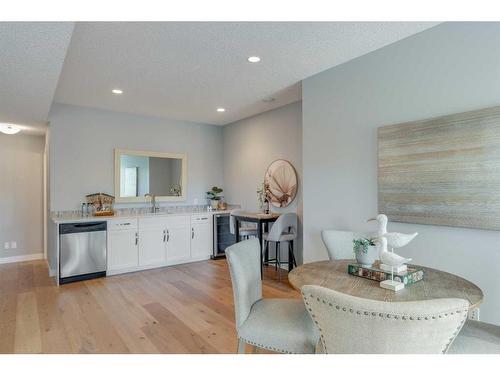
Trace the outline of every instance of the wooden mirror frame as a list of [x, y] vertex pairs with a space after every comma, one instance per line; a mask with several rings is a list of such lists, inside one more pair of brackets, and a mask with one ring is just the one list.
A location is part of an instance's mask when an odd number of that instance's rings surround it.
[[115, 149], [115, 178], [114, 182], [115, 198], [115, 202], [120, 203], [147, 202], [151, 201], [149, 197], [120, 197], [120, 186], [121, 176], [120, 159], [122, 155], [128, 155], [152, 157], [167, 158], [180, 159], [182, 164], [181, 179], [181, 196], [156, 196], [156, 201], [163, 202], [172, 202], [187, 201], [187, 155], [183, 153], [169, 153], [163, 152], [143, 151], [124, 149]]

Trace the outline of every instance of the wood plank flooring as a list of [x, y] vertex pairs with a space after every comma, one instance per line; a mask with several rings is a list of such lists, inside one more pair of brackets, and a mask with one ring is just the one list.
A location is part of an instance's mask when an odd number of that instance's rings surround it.
[[[49, 277], [45, 260], [0, 265], [0, 353], [235, 353], [237, 344], [234, 320], [234, 310], [231, 283], [226, 261], [222, 259], [188, 264], [74, 283], [57, 287]], [[277, 274], [270, 268], [265, 271], [263, 290], [264, 298], [301, 298], [287, 282], [286, 272], [282, 271], [281, 282], [277, 282]]]

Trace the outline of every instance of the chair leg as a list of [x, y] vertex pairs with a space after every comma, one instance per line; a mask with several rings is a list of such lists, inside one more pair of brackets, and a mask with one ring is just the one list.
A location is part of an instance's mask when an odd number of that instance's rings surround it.
[[290, 241], [289, 242], [289, 271], [290, 271], [294, 268], [292, 267], [297, 267], [296, 259], [295, 258], [294, 251], [293, 240], [292, 240]]
[[238, 339], [237, 352], [239, 354], [245, 354], [246, 344], [242, 339]]
[[279, 250], [278, 251], [279, 247], [279, 242], [275, 242], [275, 270], [277, 273], [278, 267], [278, 258], [279, 260], [278, 256]]
[[278, 273], [278, 281], [281, 281], [281, 242], [277, 242], [276, 245], [276, 255], [277, 261], [276, 261]]
[[267, 242], [264, 240], [263, 239], [264, 243], [263, 248], [261, 246], [260, 262], [262, 263], [260, 264], [261, 270], [261, 280], [264, 280], [264, 266], [266, 265], [266, 261], [265, 258]]
[[265, 241], [265, 246], [264, 259], [264, 263], [265, 265], [269, 265], [269, 241]]

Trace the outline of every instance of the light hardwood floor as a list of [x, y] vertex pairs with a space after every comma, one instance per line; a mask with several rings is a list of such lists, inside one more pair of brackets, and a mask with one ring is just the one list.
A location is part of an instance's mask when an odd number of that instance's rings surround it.
[[[49, 277], [45, 261], [37, 261], [0, 265], [0, 353], [234, 353], [237, 345], [234, 321], [234, 310], [231, 283], [226, 261], [222, 260], [200, 262], [74, 283], [56, 287]], [[270, 298], [301, 298], [287, 282], [286, 271], [282, 275], [282, 282], [277, 282], [275, 270], [267, 269], [263, 287], [264, 296]]]

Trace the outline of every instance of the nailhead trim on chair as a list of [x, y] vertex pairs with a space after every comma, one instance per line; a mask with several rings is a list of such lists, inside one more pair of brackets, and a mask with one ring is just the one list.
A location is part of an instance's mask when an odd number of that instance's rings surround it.
[[[467, 317], [468, 311], [467, 309], [463, 310], [457, 310], [456, 314], [464, 313], [464, 320], [462, 320], [456, 330], [453, 334], [448, 343], [442, 352], [444, 355], [449, 348], [449, 347], [460, 331]], [[454, 315], [454, 312], [448, 312], [450, 313], [445, 313], [443, 318], [443, 314], [423, 316], [417, 316], [416, 319], [420, 321], [423, 318], [428, 321], [430, 316], [432, 320], [445, 318], [449, 315]], [[406, 315], [402, 314], [385, 314], [388, 319], [394, 318], [396, 320], [400, 318], [403, 320], [410, 319], [408, 320], [413, 320], [416, 318], [412, 316], [407, 317]], [[315, 319], [314, 321], [320, 332], [320, 337], [325, 353], [328, 353], [322, 329], [319, 324]], [[353, 313], [355, 311], [350, 307], [342, 307], [338, 305], [334, 305], [336, 310], [341, 310], [345, 312]], [[366, 316], [370, 315], [370, 311], [358, 310], [356, 312], [357, 315], [361, 315], [362, 311]], [[307, 299], [308, 298], [303, 292], [302, 294], [303, 298], [306, 305], [309, 306]], [[334, 306], [330, 303], [323, 300], [321, 301], [323, 304], [327, 304], [331, 307]], [[316, 315], [312, 314], [312, 309], [309, 307], [308, 309], [311, 313], [312, 318], [314, 319]], [[311, 298], [315, 298], [320, 303], [320, 299], [311, 294], [310, 295]], [[371, 311], [371, 316], [377, 316], [377, 312]], [[382, 318], [384, 317], [384, 313], [378, 313], [378, 316]]]
[[283, 349], [267, 346], [257, 343], [253, 342], [242, 337], [238, 336], [238, 338], [242, 340], [246, 343], [253, 346], [268, 350], [279, 352], [285, 354], [303, 354], [301, 353], [297, 353], [288, 351]]

